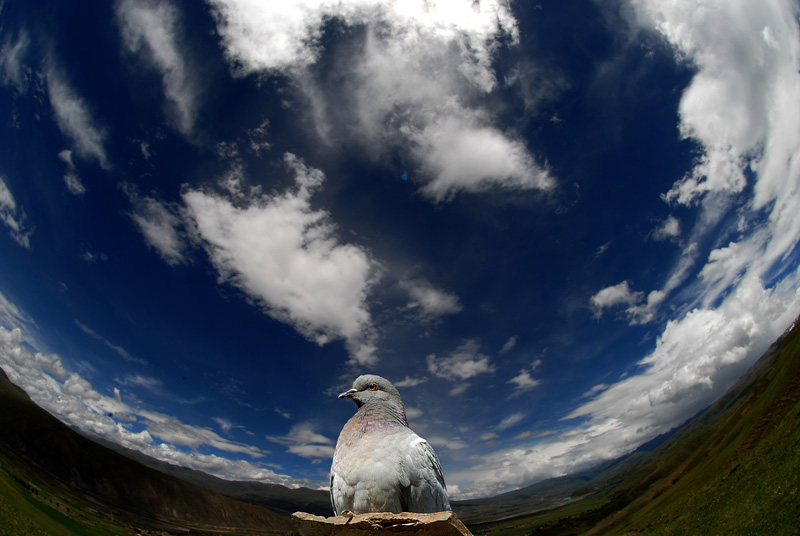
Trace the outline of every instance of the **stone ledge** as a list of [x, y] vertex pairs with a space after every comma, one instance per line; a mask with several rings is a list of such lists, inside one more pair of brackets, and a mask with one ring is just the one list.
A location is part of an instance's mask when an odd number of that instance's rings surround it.
[[368, 513], [356, 515], [352, 518], [343, 516], [329, 517], [324, 517], [301, 512], [294, 513], [292, 518], [296, 528], [301, 536], [363, 536], [375, 534], [380, 534], [388, 536], [392, 534], [401, 534], [405, 536], [472, 536], [470, 532], [461, 522], [452, 511], [433, 513], [413, 513], [405, 512], [397, 514], [389, 513]]

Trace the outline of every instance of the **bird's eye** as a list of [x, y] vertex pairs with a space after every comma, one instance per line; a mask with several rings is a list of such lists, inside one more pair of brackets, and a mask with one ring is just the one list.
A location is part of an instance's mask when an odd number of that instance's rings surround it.
[[371, 384], [368, 387], [369, 390], [374, 391], [378, 390], [378, 388], [377, 384], [373, 384], [375, 383]]

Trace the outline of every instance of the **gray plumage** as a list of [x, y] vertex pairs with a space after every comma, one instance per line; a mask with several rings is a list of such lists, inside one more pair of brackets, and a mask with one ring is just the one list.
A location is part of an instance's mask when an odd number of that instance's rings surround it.
[[358, 407], [356, 414], [347, 422], [340, 433], [333, 458], [330, 479], [331, 502], [336, 516], [349, 512], [356, 514], [371, 512], [411, 512], [426, 513], [450, 510], [442, 469], [436, 455], [431, 446], [408, 427], [404, 406], [399, 393], [389, 381], [377, 375], [362, 375], [355, 380], [353, 388], [339, 395], [354, 401]]

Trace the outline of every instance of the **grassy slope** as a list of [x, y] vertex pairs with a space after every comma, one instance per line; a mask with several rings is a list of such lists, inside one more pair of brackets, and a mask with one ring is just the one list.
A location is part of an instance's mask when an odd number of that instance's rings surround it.
[[672, 534], [735, 535], [741, 534], [800, 535], [800, 365], [800, 328], [795, 328], [774, 352], [774, 358], [761, 360], [750, 374], [707, 412], [672, 438], [650, 456], [634, 464], [628, 475], [616, 486], [564, 507], [494, 525], [471, 527], [475, 533], [509, 536], [528, 534], [588, 534], [593, 535]]
[[132, 534], [130, 530], [99, 518], [86, 511], [82, 511], [70, 503], [65, 503], [63, 498], [50, 492], [45, 488], [38, 488], [36, 493], [20, 483], [18, 475], [10, 473], [7, 465], [3, 463], [0, 467], [0, 536], [119, 536]]
[[687, 527], [697, 534], [767, 534], [771, 535], [800, 534], [800, 385], [800, 330], [796, 329], [785, 340], [769, 368], [743, 400], [728, 412], [719, 416], [709, 428], [686, 440], [686, 445], [693, 447], [675, 449], [658, 470], [664, 475], [649, 486], [645, 493], [620, 512], [602, 523], [589, 534], [685, 534]]

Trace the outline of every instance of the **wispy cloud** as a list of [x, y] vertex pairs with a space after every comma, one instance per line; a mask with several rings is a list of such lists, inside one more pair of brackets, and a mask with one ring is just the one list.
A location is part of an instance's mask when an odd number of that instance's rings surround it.
[[24, 30], [19, 33], [17, 41], [12, 44], [10, 40], [6, 41], [0, 48], [0, 69], [2, 69], [2, 83], [5, 85], [10, 85], [16, 88], [20, 93], [24, 93], [29, 85], [32, 72], [30, 68], [25, 65], [24, 60], [30, 41], [26, 32]]
[[174, 203], [166, 203], [154, 195], [141, 195], [135, 187], [127, 186], [125, 190], [132, 205], [132, 211], [129, 215], [142, 234], [147, 244], [155, 250], [168, 265], [175, 266], [189, 262], [187, 255], [189, 242], [183, 227], [182, 208]]
[[518, 375], [514, 377], [507, 382], [514, 386], [514, 392], [508, 397], [511, 398], [515, 397], [540, 385], [542, 381], [532, 377], [532, 374], [541, 366], [542, 360], [536, 359], [529, 368], [521, 369]]
[[106, 135], [105, 130], [95, 122], [89, 107], [68, 83], [64, 73], [52, 63], [46, 73], [47, 84], [49, 99], [59, 127], [61, 131], [72, 143], [74, 151], [83, 158], [94, 159], [104, 168], [108, 169], [110, 165], [104, 147]]
[[[286, 154], [284, 162], [294, 177], [295, 186], [282, 194], [257, 196], [249, 200], [245, 206], [235, 204], [224, 195], [190, 189], [184, 193], [183, 198], [202, 243], [223, 281], [228, 281], [262, 303], [270, 316], [294, 326], [300, 333], [321, 345], [335, 339], [345, 340], [353, 362], [364, 365], [376, 360], [372, 322], [366, 303], [367, 294], [372, 283], [374, 263], [365, 250], [354, 245], [340, 243], [334, 236], [334, 228], [326, 212], [312, 210], [309, 201], [312, 194], [323, 182], [325, 177], [321, 171], [307, 166], [294, 155]], [[273, 229], [265, 234], [262, 229]]]
[[301, 423], [294, 425], [287, 435], [281, 436], [266, 436], [269, 441], [282, 445], [287, 446], [289, 452], [305, 458], [321, 458], [325, 459], [333, 457], [334, 449], [333, 440], [317, 432], [311, 423]]
[[0, 174], [0, 220], [5, 226], [9, 228], [9, 235], [21, 246], [30, 250], [30, 237], [34, 230], [25, 223], [26, 217], [24, 210], [18, 208], [17, 204], [11, 191], [6, 183], [6, 178]]
[[681, 223], [676, 217], [671, 215], [659, 224], [652, 233], [652, 237], [656, 240], [662, 241], [667, 240], [674, 240], [681, 236]]
[[482, 374], [493, 373], [495, 368], [491, 361], [489, 356], [481, 353], [478, 342], [472, 338], [464, 342], [446, 357], [437, 357], [435, 353], [428, 355], [426, 361], [429, 372], [433, 375], [453, 381], [463, 381]]
[[195, 119], [199, 87], [193, 72], [179, 45], [180, 27], [178, 12], [169, 2], [155, 2], [148, 0], [119, 0], [116, 5], [117, 18], [124, 44], [128, 51], [142, 56], [161, 74], [165, 95], [169, 104], [168, 111], [172, 121], [183, 134], [191, 133]]
[[504, 354], [508, 352], [513, 349], [516, 345], [519, 338], [515, 335], [516, 336], [512, 336], [505, 342], [500, 351], [501, 354]]
[[126, 361], [141, 365], [149, 365], [146, 360], [132, 356], [123, 348], [114, 344], [88, 327], [84, 324], [77, 320], [75, 320], [75, 325], [85, 333], [89, 335], [96, 340], [102, 343], [122, 357]]
[[73, 160], [71, 150], [62, 150], [58, 155], [61, 160], [66, 164], [67, 168], [63, 178], [68, 189], [72, 194], [80, 197], [84, 195], [86, 191]]
[[516, 412], [509, 415], [502, 420], [495, 428], [496, 430], [501, 431], [509, 429], [514, 427], [521, 423], [527, 416], [527, 413], [523, 412]]
[[235, 424], [228, 419], [220, 417], [212, 417], [212, 420], [219, 425], [223, 432], [228, 433], [235, 429], [244, 429], [244, 427], [240, 425]]
[[418, 385], [422, 384], [428, 381], [427, 377], [418, 378], [414, 377], [406, 376], [404, 379], [393, 383], [395, 387], [399, 388], [410, 387], [414, 387]]
[[401, 280], [400, 285], [401, 289], [408, 293], [410, 300], [406, 307], [411, 310], [416, 312], [420, 319], [424, 321], [432, 321], [444, 315], [460, 313], [463, 308], [457, 296], [446, 292], [436, 288], [426, 280], [420, 279], [413, 280]]

